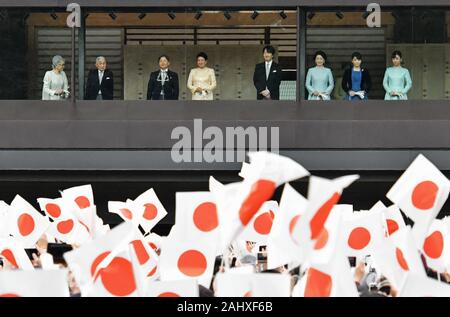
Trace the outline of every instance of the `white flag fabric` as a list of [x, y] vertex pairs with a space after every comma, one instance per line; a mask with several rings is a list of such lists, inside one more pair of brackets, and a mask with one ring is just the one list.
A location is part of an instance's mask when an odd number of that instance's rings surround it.
[[196, 280], [179, 280], [177, 281], [158, 281], [148, 282], [146, 297], [199, 297], [199, 288], [198, 284]]
[[45, 232], [50, 224], [46, 218], [46, 217], [39, 213], [35, 208], [19, 195], [16, 195], [8, 209], [8, 232], [13, 236], [23, 243], [25, 248], [33, 247], [38, 240]]
[[252, 275], [250, 282], [251, 286], [251, 297], [291, 297], [291, 277], [289, 274], [271, 273], [257, 273]]
[[450, 297], [450, 285], [431, 278], [416, 275], [412, 274], [408, 274], [408, 275], [401, 289], [400, 289], [398, 297]]
[[222, 273], [217, 273], [214, 281], [215, 287], [215, 297], [252, 297], [252, 287], [251, 280], [254, 273], [248, 273], [244, 274], [231, 272], [226, 272]]
[[284, 187], [280, 202], [279, 210], [276, 217], [273, 222], [272, 227], [267, 242], [268, 263], [267, 264], [268, 269], [273, 269], [280, 266], [297, 261], [302, 259], [301, 249], [298, 244], [295, 243], [292, 234], [293, 230], [298, 220], [305, 212], [307, 204], [307, 200], [288, 183]]
[[7, 237], [9, 236], [8, 231], [8, 213], [9, 205], [4, 202], [5, 201], [0, 200], [0, 238]]
[[23, 271], [16, 270], [14, 271], [0, 271], [0, 297], [69, 297], [68, 276], [68, 270], [45, 270]]

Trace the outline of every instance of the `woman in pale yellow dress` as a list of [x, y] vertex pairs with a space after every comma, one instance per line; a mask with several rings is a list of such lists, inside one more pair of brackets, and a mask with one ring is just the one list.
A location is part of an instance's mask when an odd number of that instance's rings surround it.
[[187, 86], [192, 94], [192, 100], [214, 100], [214, 90], [217, 85], [215, 76], [214, 69], [206, 67], [208, 58], [207, 53], [202, 52], [197, 55], [197, 68], [192, 69], [189, 74]]

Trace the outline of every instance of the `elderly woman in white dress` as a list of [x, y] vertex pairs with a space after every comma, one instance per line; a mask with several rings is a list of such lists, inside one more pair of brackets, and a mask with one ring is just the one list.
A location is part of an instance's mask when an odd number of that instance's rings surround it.
[[52, 61], [52, 65], [53, 69], [51, 71], [47, 71], [44, 77], [43, 84], [42, 96], [42, 100], [62, 100], [68, 98], [69, 94], [68, 87], [68, 82], [66, 74], [63, 70], [65, 65], [65, 60], [60, 56], [58, 55], [53, 57]]
[[215, 76], [214, 69], [206, 67], [208, 58], [207, 53], [202, 52], [197, 55], [197, 68], [192, 69], [189, 74], [187, 86], [192, 94], [192, 100], [213, 100], [214, 96], [213, 92], [217, 85]]

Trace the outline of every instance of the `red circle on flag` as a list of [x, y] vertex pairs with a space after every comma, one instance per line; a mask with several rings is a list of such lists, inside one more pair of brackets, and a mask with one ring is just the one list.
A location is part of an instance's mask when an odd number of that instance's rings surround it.
[[193, 215], [193, 221], [196, 227], [201, 231], [205, 232], [209, 232], [217, 228], [218, 224], [218, 220], [217, 209], [215, 204], [211, 202], [204, 202], [195, 208]]
[[73, 228], [74, 227], [74, 223], [73, 220], [69, 219], [69, 220], [59, 222], [57, 225], [57, 229], [60, 233], [65, 234], [69, 233]]
[[76, 203], [80, 209], [84, 209], [90, 207], [90, 203], [89, 199], [85, 196], [80, 196], [75, 199], [75, 201]]
[[325, 247], [328, 241], [329, 236], [328, 231], [325, 227], [324, 227], [322, 231], [316, 241], [314, 248], [315, 250], [319, 250]]
[[430, 181], [425, 181], [418, 184], [414, 189], [412, 193], [412, 198], [411, 196], [412, 203], [417, 209], [424, 210], [428, 210], [434, 206], [439, 188], [434, 182]]
[[11, 264], [14, 268], [18, 268], [18, 266], [17, 262], [13, 253], [10, 249], [4, 249], [1, 253], [1, 255], [5, 257], [7, 261], [11, 263]]
[[255, 220], [253, 225], [256, 232], [261, 235], [266, 235], [270, 233], [273, 222], [273, 216], [272, 218], [273, 213], [271, 210], [270, 212], [266, 212], [259, 215]]
[[121, 214], [126, 218], [130, 220], [132, 220], [133, 216], [132, 212], [128, 209], [127, 208], [124, 208], [120, 209]]
[[157, 208], [154, 204], [150, 203], [146, 203], [145, 205], [144, 203], [145, 210], [144, 208], [143, 218], [150, 221], [151, 220], [155, 219], [158, 213], [158, 209]]
[[300, 215], [297, 215], [293, 217], [292, 218], [289, 224], [289, 230], [291, 235], [292, 235], [295, 227], [300, 217]]
[[328, 297], [331, 295], [332, 285], [332, 280], [331, 276], [327, 274], [313, 268], [309, 268], [307, 275], [307, 279], [304, 293], [304, 297]]
[[268, 180], [257, 180], [252, 186], [248, 195], [242, 204], [239, 212], [239, 216], [241, 223], [245, 226], [249, 223], [252, 218], [258, 211], [263, 203], [271, 198], [276, 188], [275, 182]]
[[182, 253], [179, 258], [177, 263], [179, 271], [184, 274], [191, 277], [197, 277], [202, 275], [206, 271], [207, 265], [207, 261], [205, 256], [200, 252], [196, 250], [189, 250]]
[[47, 203], [45, 207], [46, 212], [52, 217], [54, 218], [58, 218], [61, 214], [61, 210], [59, 206], [57, 204], [51, 203]]
[[442, 233], [439, 231], [435, 231], [425, 239], [424, 243], [423, 248], [424, 251], [427, 256], [433, 259], [438, 259], [442, 254], [444, 246], [444, 239]]
[[35, 222], [32, 216], [26, 213], [23, 213], [17, 220], [19, 231], [22, 236], [27, 236], [31, 234], [34, 230], [35, 226]]
[[120, 257], [116, 257], [111, 261], [107, 267], [100, 269], [97, 276], [94, 276], [96, 270], [98, 265], [111, 253], [109, 251], [101, 254], [94, 260], [91, 266], [91, 275], [96, 279], [98, 275], [101, 279], [103, 285], [108, 292], [115, 296], [128, 296], [136, 290], [136, 286], [131, 262], [124, 258]]
[[315, 240], [321, 232], [321, 231], [324, 227], [324, 225], [331, 211], [335, 204], [339, 201], [340, 197], [340, 193], [334, 193], [317, 211], [314, 216], [311, 220], [310, 223], [311, 235], [311, 239]]
[[360, 250], [366, 247], [369, 243], [371, 239], [371, 237], [370, 233], [366, 228], [362, 227], [357, 227], [352, 230], [349, 236], [348, 240], [348, 244], [351, 248], [356, 250]]
[[409, 267], [405, 259], [402, 250], [398, 248], [396, 248], [396, 258], [398, 263], [403, 270], [408, 271], [409, 271]]
[[135, 240], [130, 243], [133, 245], [133, 246], [139, 262], [142, 265], [146, 263], [150, 258], [150, 257], [141, 240]]
[[152, 276], [156, 273], [157, 269], [157, 266], [156, 266], [148, 273], [147, 277], [151, 277]]
[[0, 294], [0, 297], [21, 297], [20, 295], [12, 293], [3, 293], [5, 294]]
[[387, 225], [388, 234], [391, 235], [399, 229], [399, 225], [398, 224], [395, 220], [391, 219], [387, 219], [386, 221]]
[[181, 297], [181, 296], [173, 292], [165, 292], [160, 294], [156, 297]]

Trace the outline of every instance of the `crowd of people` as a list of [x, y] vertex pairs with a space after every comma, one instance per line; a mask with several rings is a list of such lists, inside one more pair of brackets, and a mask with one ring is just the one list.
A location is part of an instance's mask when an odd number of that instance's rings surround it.
[[[72, 296], [155, 296], [173, 294], [174, 290], [162, 292], [161, 285], [188, 282], [196, 291], [184, 296], [220, 297], [226, 296], [290, 296], [294, 297], [331, 296], [387, 297], [408, 296], [450, 296], [449, 254], [450, 218], [438, 219], [437, 216], [450, 192], [450, 182], [433, 164], [420, 154], [386, 195], [394, 204], [388, 207], [380, 201], [369, 210], [353, 211], [353, 205], [338, 205], [341, 192], [358, 178], [356, 174], [330, 180], [310, 175], [308, 198], [303, 196], [287, 183], [310, 174], [303, 167], [289, 158], [266, 152], [250, 153], [251, 163], [243, 166], [240, 175], [244, 181], [225, 185], [210, 177], [209, 192], [177, 192], [175, 223], [167, 236], [158, 236], [153, 228], [168, 214], [153, 189], [125, 202], [108, 202], [108, 211], [118, 215], [125, 221], [110, 229], [97, 214], [92, 187], [85, 185], [63, 190], [59, 198], [38, 198], [41, 214], [17, 194], [10, 205], [0, 201], [0, 295], [14, 293], [17, 283], [6, 283], [10, 272], [55, 272], [68, 271], [63, 288]], [[270, 200], [277, 186], [285, 184], [280, 202]], [[37, 295], [46, 296], [45, 287], [30, 280], [26, 287], [38, 287]], [[404, 219], [414, 219], [414, 226], [406, 225]], [[148, 291], [155, 288], [160, 291], [155, 293]]]
[[[257, 100], [280, 100], [280, 85], [282, 81], [282, 67], [273, 60], [276, 52], [273, 46], [264, 46], [263, 53], [264, 62], [256, 64], [253, 79]], [[365, 100], [369, 99], [372, 83], [369, 71], [363, 64], [363, 57], [361, 53], [355, 51], [351, 57], [351, 67], [345, 67], [340, 87], [344, 92], [343, 100]], [[305, 86], [308, 92], [308, 100], [332, 100], [336, 83], [331, 70], [327, 65], [327, 54], [322, 51], [317, 51], [314, 55], [315, 66], [307, 71]], [[159, 69], [151, 73], [148, 83], [147, 94], [147, 100], [179, 100], [179, 75], [170, 69], [170, 57], [164, 53], [158, 59]], [[186, 87], [191, 92], [192, 100], [213, 100], [217, 82], [214, 69], [208, 66], [208, 55], [204, 52], [199, 52], [196, 57], [196, 63], [197, 67], [190, 70]], [[402, 53], [395, 50], [392, 54], [392, 67], [388, 67], [385, 72], [383, 83], [384, 90], [386, 91], [385, 100], [407, 100], [409, 91], [412, 86], [412, 80], [408, 69], [402, 66]], [[107, 68], [107, 62], [105, 57], [101, 56], [96, 59], [96, 69], [90, 70], [88, 75], [84, 99], [89, 100], [112, 100], [114, 96], [114, 79], [112, 71]], [[62, 100], [69, 97], [69, 89], [67, 77], [64, 71], [65, 61], [60, 55], [52, 57], [52, 71], [47, 71], [44, 77], [42, 95], [42, 100]]]

